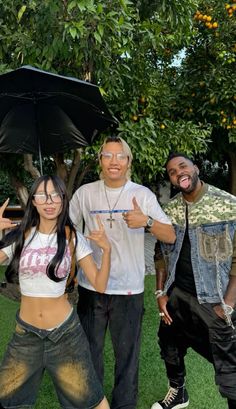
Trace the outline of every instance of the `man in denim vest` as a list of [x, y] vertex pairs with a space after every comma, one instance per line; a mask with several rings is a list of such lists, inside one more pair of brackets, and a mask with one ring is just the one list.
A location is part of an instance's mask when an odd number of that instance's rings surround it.
[[190, 347], [214, 364], [215, 380], [223, 397], [227, 398], [229, 409], [236, 409], [236, 311], [234, 310], [236, 301], [236, 197], [215, 187], [203, 183], [199, 178], [199, 170], [192, 160], [185, 155], [180, 153], [170, 155], [166, 164], [166, 169], [172, 185], [180, 191], [165, 207], [165, 212], [170, 218], [175, 228], [177, 238], [175, 244], [171, 245], [160, 244], [163, 257], [156, 263], [157, 279], [156, 295], [161, 321], [158, 333], [162, 359], [164, 359], [169, 385], [169, 390], [165, 398], [153, 404], [152, 409], [178, 409], [187, 407], [189, 403], [188, 395], [185, 385], [185, 367], [184, 360], [188, 347]]

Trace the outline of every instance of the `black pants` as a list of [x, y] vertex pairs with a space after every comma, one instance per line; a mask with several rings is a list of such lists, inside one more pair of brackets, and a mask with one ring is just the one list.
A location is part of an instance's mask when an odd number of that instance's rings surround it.
[[93, 361], [99, 380], [103, 383], [104, 370], [103, 357], [103, 353], [106, 330], [109, 327], [115, 358], [115, 377], [112, 395], [111, 409], [136, 409], [138, 390], [138, 373], [140, 344], [141, 328], [143, 313], [143, 294], [133, 295], [112, 295], [102, 294], [79, 287], [78, 313], [89, 342]]
[[[215, 371], [215, 380], [223, 397], [236, 401], [236, 330], [226, 324], [224, 320], [218, 317], [215, 313], [213, 309], [214, 304], [199, 304], [197, 298], [175, 287], [170, 295], [167, 308], [174, 322], [170, 326], [161, 321], [158, 333], [161, 352], [161, 356], [165, 362], [168, 377], [170, 381], [180, 386], [184, 383], [185, 371], [184, 357], [188, 347], [192, 347], [194, 350], [213, 363]], [[231, 319], [236, 327], [236, 313], [234, 312]]]

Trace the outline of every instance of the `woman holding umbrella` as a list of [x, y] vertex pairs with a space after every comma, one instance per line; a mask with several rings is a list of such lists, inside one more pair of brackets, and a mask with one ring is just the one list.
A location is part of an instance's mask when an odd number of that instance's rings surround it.
[[91, 361], [88, 343], [81, 326], [76, 312], [71, 306], [65, 293], [66, 283], [72, 260], [70, 241], [73, 240], [76, 259], [85, 272], [92, 285], [100, 292], [104, 292], [107, 284], [110, 265], [110, 244], [105, 234], [104, 227], [98, 217], [98, 230], [91, 232], [88, 238], [96, 242], [101, 249], [103, 255], [100, 270], [95, 264], [91, 255], [92, 251], [85, 238], [76, 231], [71, 222], [68, 215], [68, 200], [63, 182], [57, 176], [41, 176], [34, 184], [31, 190], [23, 219], [20, 226], [14, 226], [10, 220], [3, 217], [3, 213], [8, 203], [8, 199], [0, 209], [0, 230], [16, 227], [0, 241], [0, 264], [9, 259], [9, 265], [6, 272], [7, 281], [12, 282], [19, 277], [21, 296], [20, 308], [16, 315], [16, 328], [0, 367], [0, 402], [3, 408], [11, 408], [30, 407], [34, 405], [37, 393], [44, 371], [48, 371], [53, 381], [61, 407], [73, 409], [86, 409], [90, 408], [109, 409], [109, 406], [98, 381]]

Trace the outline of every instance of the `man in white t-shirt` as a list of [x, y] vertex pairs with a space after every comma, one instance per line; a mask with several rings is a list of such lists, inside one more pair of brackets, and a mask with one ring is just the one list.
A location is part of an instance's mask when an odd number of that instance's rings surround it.
[[[110, 137], [105, 140], [99, 152], [99, 161], [101, 168], [101, 180], [81, 186], [73, 195], [70, 205], [70, 216], [75, 225], [79, 227], [84, 219], [85, 227], [85, 235], [96, 226], [96, 215], [99, 214], [104, 226], [112, 247], [110, 276], [105, 294], [98, 293], [91, 286], [81, 270], [79, 274], [79, 291], [78, 312], [82, 324], [89, 340], [94, 366], [102, 383], [104, 374], [103, 357], [104, 341], [107, 327], [109, 327], [115, 358], [115, 375], [114, 386], [112, 394], [111, 409], [135, 409], [137, 403], [138, 381], [138, 369], [141, 327], [143, 312], [143, 298], [145, 269], [144, 246], [144, 229], [146, 228], [160, 240], [169, 243], [174, 243], [175, 239], [174, 230], [169, 220], [158, 204], [156, 197], [148, 188], [130, 181], [130, 172], [132, 160], [132, 153], [127, 143], [121, 137]], [[101, 257], [101, 250], [92, 243], [94, 260], [100, 265]]]

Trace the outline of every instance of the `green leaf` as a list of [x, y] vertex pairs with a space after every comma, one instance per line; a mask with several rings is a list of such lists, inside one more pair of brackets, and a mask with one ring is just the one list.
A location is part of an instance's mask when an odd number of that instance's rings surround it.
[[75, 39], [78, 33], [76, 28], [74, 27], [70, 27], [69, 30], [69, 32], [72, 38]]
[[102, 44], [102, 40], [100, 35], [97, 30], [96, 32], [95, 30], [94, 35], [94, 36], [96, 40], [99, 44]]
[[108, 96], [108, 94], [103, 87], [99, 87], [100, 92], [102, 96]]
[[76, 0], [72, 0], [68, 5], [67, 7], [68, 11], [70, 11], [75, 8], [76, 8], [77, 4], [77, 1]]
[[104, 31], [104, 27], [100, 24], [98, 24], [97, 29], [99, 33], [100, 36], [103, 37]]
[[18, 22], [20, 22], [22, 18], [24, 13], [25, 13], [26, 9], [26, 5], [22, 5], [19, 11], [17, 16]]
[[84, 1], [77, 1], [77, 4], [80, 11], [82, 12], [86, 10], [86, 1], [82, 0]]
[[97, 13], [100, 14], [103, 12], [103, 6], [100, 2], [97, 6]]
[[123, 25], [124, 21], [124, 16], [122, 15], [120, 15], [118, 22], [119, 25]]

